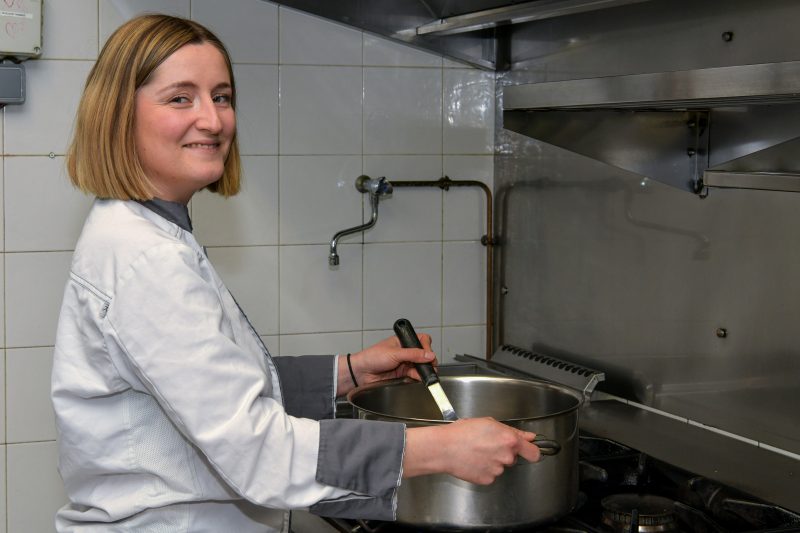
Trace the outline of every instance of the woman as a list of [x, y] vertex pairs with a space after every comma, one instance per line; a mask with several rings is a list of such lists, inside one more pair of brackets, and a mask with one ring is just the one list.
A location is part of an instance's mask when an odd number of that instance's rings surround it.
[[57, 531], [126, 531], [259, 532], [280, 530], [287, 509], [307, 508], [322, 515], [392, 519], [400, 478], [443, 472], [475, 483], [489, 483], [520, 455], [535, 462], [540, 456], [532, 435], [488, 419], [464, 420], [441, 427], [405, 429], [404, 424], [331, 419], [335, 399], [356, 385], [401, 376], [417, 377], [411, 363], [433, 361], [429, 337], [420, 336], [426, 350], [402, 349], [394, 336], [355, 355], [273, 359], [194, 239], [186, 205], [195, 192], [205, 188], [226, 196], [238, 193], [240, 166], [235, 120], [235, 86], [229, 57], [222, 43], [207, 29], [189, 20], [153, 14], [127, 22], [110, 37], [86, 82], [66, 163], [74, 185], [97, 196], [75, 250], [58, 326], [52, 384], [60, 448], [59, 468], [71, 501], [56, 516]]

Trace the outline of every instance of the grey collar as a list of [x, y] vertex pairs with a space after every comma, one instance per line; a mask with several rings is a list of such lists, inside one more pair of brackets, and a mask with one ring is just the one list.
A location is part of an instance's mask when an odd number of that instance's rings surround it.
[[181, 203], [168, 201], [157, 198], [147, 200], [136, 200], [137, 202], [169, 221], [174, 223], [186, 231], [191, 233], [193, 229], [187, 206]]

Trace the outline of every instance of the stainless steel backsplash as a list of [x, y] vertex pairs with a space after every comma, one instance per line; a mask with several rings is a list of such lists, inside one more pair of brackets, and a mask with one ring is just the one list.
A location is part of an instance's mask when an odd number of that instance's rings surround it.
[[[495, 167], [496, 223], [500, 244], [496, 250], [496, 344], [504, 342], [569, 359], [607, 372], [608, 380], [597, 388], [691, 420], [800, 455], [800, 426], [796, 407], [800, 404], [800, 193], [713, 189], [706, 199], [503, 129], [498, 118]], [[720, 0], [700, 2], [675, 0], [653, 2], [526, 25], [512, 38], [512, 70], [498, 75], [498, 117], [502, 117], [502, 87], [511, 84], [793, 60], [800, 59], [800, 3], [789, 1]], [[723, 41], [721, 34], [732, 31], [734, 40]]]

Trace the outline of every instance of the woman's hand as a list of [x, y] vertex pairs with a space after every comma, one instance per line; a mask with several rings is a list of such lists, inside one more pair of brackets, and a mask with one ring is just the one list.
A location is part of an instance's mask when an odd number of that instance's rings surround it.
[[407, 429], [406, 450], [403, 463], [403, 477], [409, 477], [437, 473], [445, 473], [466, 481], [483, 485], [491, 484], [508, 466], [513, 465], [518, 455], [531, 462], [537, 462], [540, 458], [540, 449], [532, 442], [535, 437], [534, 433], [519, 430], [490, 418], [476, 418], [472, 419], [462, 419], [447, 425], [413, 428]]
[[[436, 365], [435, 355], [431, 348], [431, 336], [419, 333], [418, 337], [424, 349], [408, 348], [402, 348], [396, 336], [389, 337], [370, 347], [351, 355], [351, 365], [359, 385], [408, 376], [419, 381], [420, 377], [412, 364], [417, 363], [429, 363]], [[347, 366], [346, 356], [339, 355], [338, 390], [339, 395], [345, 394], [354, 387]]]

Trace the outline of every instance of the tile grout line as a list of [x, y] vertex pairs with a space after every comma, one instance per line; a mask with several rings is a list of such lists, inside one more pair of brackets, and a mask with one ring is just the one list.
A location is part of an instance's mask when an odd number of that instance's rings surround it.
[[283, 355], [281, 344], [281, 335], [282, 331], [281, 318], [281, 300], [282, 296], [281, 271], [281, 264], [283, 245], [281, 238], [281, 197], [280, 193], [282, 180], [281, 145], [282, 86], [282, 76], [283, 70], [281, 62], [281, 54], [282, 14], [283, 8], [279, 5], [276, 12], [277, 24], [278, 28], [277, 51], [278, 93], [277, 120], [277, 150], [278, 154], [277, 167], [276, 191], [277, 199], [277, 226], [276, 230], [277, 234], [277, 292], [277, 351], [278, 355]]
[[[362, 30], [361, 35], [361, 130], [361, 173], [365, 175], [365, 124], [366, 120], [365, 113], [366, 79], [365, 57], [364, 43], [365, 35]], [[362, 231], [361, 240], [361, 307], [360, 311], [361, 317], [360, 323], [361, 327], [361, 337], [360, 350], [365, 349], [365, 318], [366, 296], [366, 250], [367, 250], [365, 234]], [[364, 198], [362, 193], [361, 198], [361, 205], [362, 223], [364, 223]]]

